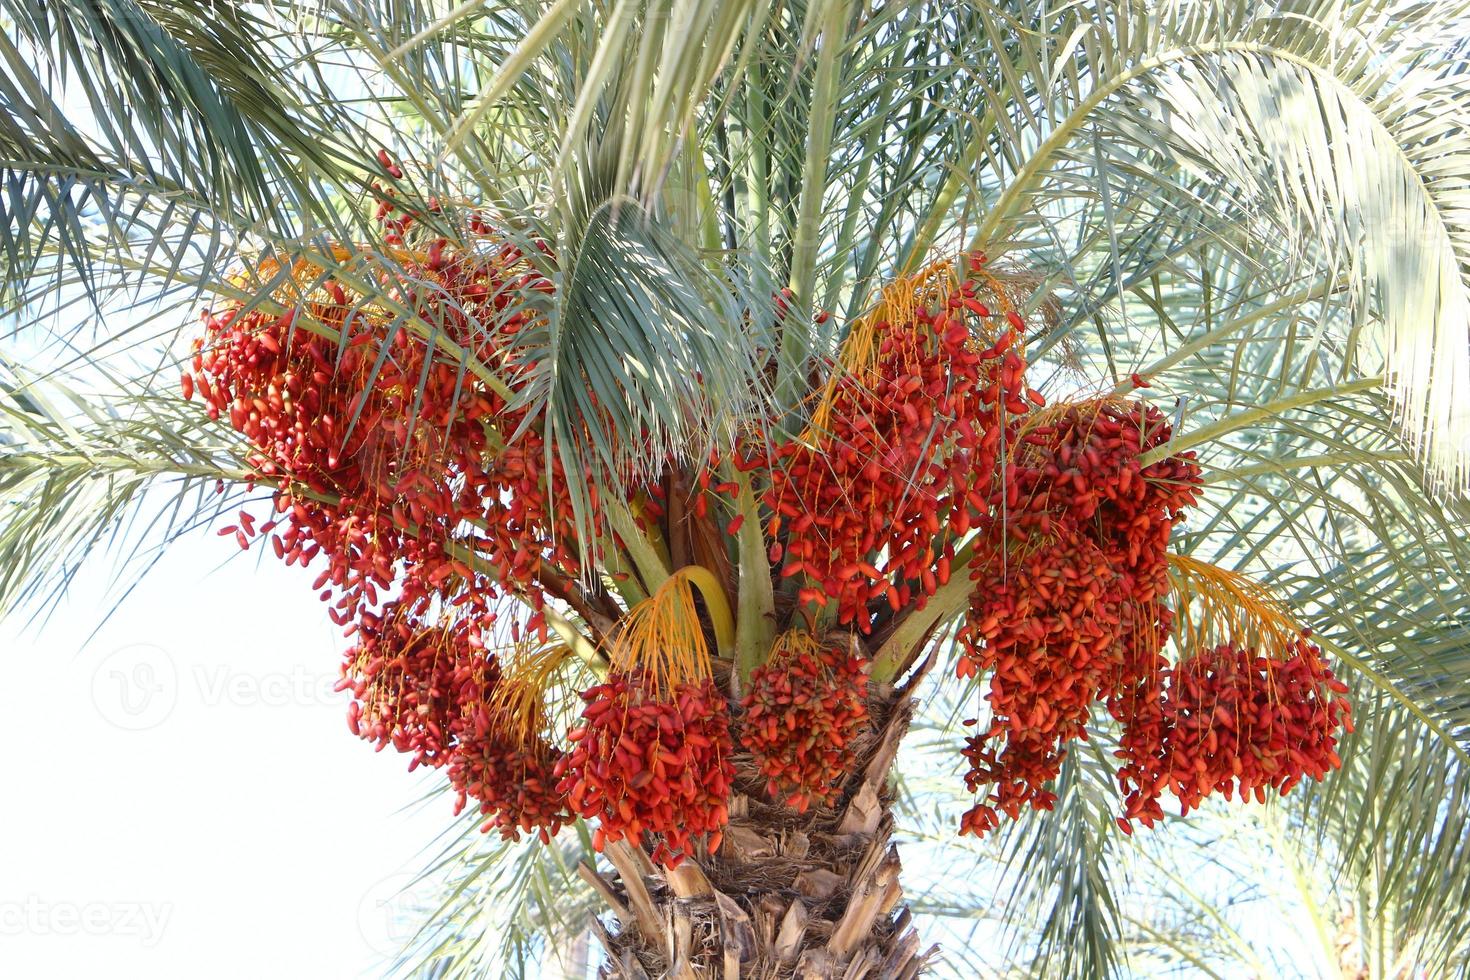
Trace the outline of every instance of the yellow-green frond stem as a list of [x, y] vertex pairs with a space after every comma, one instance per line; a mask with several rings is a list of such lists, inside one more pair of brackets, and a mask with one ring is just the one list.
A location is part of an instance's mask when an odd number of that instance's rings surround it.
[[1286, 412], [1333, 399], [1373, 390], [1383, 386], [1384, 378], [1377, 376], [1344, 383], [1333, 387], [1300, 392], [1272, 402], [1242, 410], [1186, 433], [1178, 434], [1168, 443], [1145, 452], [1139, 458], [1140, 465], [1146, 467], [1184, 451], [1220, 438], [1230, 433], [1253, 426], [1260, 422]]
[[736, 503], [743, 520], [737, 535], [738, 581], [736, 635], [734, 651], [737, 686], [746, 683], [771, 643], [775, 628], [774, 598], [766, 544], [759, 509], [749, 475], [730, 465], [723, 467], [726, 478], [739, 486]]
[[633, 511], [613, 501], [609, 501], [605, 506], [609, 525], [621, 540], [646, 589], [651, 593], [660, 588], [670, 574], [670, 561], [666, 547], [656, 529], [649, 525], [647, 534], [637, 526]]
[[642, 587], [635, 570], [628, 562], [622, 550], [615, 547], [611, 536], [606, 536], [599, 539], [597, 548], [601, 558], [601, 570], [605, 573], [604, 578], [609, 588], [616, 593], [629, 608], [646, 599], [647, 594]]
[[874, 684], [892, 683], [903, 670], [914, 661], [932, 636], [967, 610], [973, 585], [967, 571], [974, 552], [973, 541], [958, 549], [952, 562], [955, 573], [931, 598], [925, 610], [909, 615], [885, 641], [874, 656], [870, 676]]
[[721, 656], [727, 658], [733, 655], [736, 641], [735, 623], [725, 594], [716, 576], [703, 566], [692, 565], [680, 570], [676, 575], [685, 578], [691, 584], [698, 588], [706, 606], [716, 638], [717, 648]]
[[559, 636], [569, 651], [586, 665], [600, 681], [606, 680], [609, 669], [608, 661], [592, 642], [571, 622], [547, 604], [541, 610], [549, 627]]

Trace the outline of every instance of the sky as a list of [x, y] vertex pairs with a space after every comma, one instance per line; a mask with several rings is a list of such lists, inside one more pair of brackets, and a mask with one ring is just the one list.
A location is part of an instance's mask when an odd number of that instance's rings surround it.
[[429, 859], [427, 850], [452, 819], [448, 797], [418, 803], [432, 783], [389, 749], [378, 755], [346, 729], [347, 695], [331, 691], [343, 641], [309, 588], [311, 573], [240, 554], [229, 540], [198, 532], [178, 541], [89, 642], [89, 636], [111, 604], [105, 593], [115, 562], [99, 554], [47, 622], [26, 624], [20, 615], [0, 620], [0, 656], [8, 675], [0, 686], [0, 712], [9, 734], [0, 752], [12, 798], [0, 817], [0, 977], [50, 978], [338, 978], [378, 976], [409, 930], [417, 893], [399, 894]]

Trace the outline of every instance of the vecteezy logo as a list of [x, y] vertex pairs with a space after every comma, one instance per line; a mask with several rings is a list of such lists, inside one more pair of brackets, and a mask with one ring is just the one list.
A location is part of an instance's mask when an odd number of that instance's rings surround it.
[[116, 649], [99, 663], [92, 676], [92, 697], [99, 713], [111, 723], [126, 730], [139, 731], [155, 727], [170, 715], [178, 699], [178, 675], [174, 661], [164, 649], [150, 644], [136, 644]]
[[93, 901], [81, 903], [69, 901], [49, 901], [32, 894], [22, 901], [0, 901], [0, 936], [72, 936], [76, 935], [130, 937], [140, 940], [144, 948], [151, 948], [159, 942], [173, 913], [173, 903], [115, 902]]
[[364, 896], [358, 908], [358, 922], [361, 935], [375, 951], [386, 957], [393, 957], [402, 952], [439, 906], [442, 898], [432, 883], [414, 875], [399, 873], [380, 880]]

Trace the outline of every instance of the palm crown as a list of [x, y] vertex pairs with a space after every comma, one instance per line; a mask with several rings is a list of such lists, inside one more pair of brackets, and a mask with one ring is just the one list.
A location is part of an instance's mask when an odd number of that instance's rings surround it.
[[[1114, 824], [1156, 823], [1164, 792], [1193, 808], [1214, 791], [1281, 795], [1255, 824], [1301, 881], [1318, 854], [1342, 877], [1301, 891], [1317, 922], [1356, 906], [1351, 946], [1372, 976], [1465, 965], [1466, 489], [1470, 481], [1470, 153], [1463, 3], [1002, 5], [724, 0], [436, 4], [9, 1], [3, 6], [6, 300], [15, 322], [4, 378], [0, 609], [38, 598], [119, 530], [153, 547], [244, 504], [228, 535], [324, 571], [317, 584], [352, 637], [343, 672], [356, 733], [441, 768], [477, 826], [540, 835], [534, 847], [467, 835], [449, 854], [450, 895], [409, 959], [436, 976], [477, 974], [497, 949], [578, 929], [567, 907], [599, 895], [617, 914], [603, 936], [614, 975], [901, 975], [926, 963], [897, 904], [893, 804], [922, 829], [929, 800], [983, 840], [959, 845], [1009, 883], [1019, 973], [1103, 975], [1135, 961], [1188, 970], [1251, 955], [1208, 897], [1189, 894], [1176, 920], [1143, 919], [1128, 896], [1188, 877], [1176, 852], [1216, 811], [1125, 845]], [[889, 780], [897, 742], [909, 728], [936, 729], [967, 778]], [[922, 915], [972, 915], [974, 896], [950, 879], [915, 906]], [[604, 852], [616, 872], [571, 871], [585, 848]]]

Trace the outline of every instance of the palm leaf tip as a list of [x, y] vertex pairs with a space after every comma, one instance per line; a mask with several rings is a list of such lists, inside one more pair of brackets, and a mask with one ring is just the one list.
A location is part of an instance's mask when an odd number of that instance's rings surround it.
[[1214, 175], [1275, 217], [1285, 234], [1290, 263], [1315, 263], [1342, 271], [1356, 322], [1359, 356], [1380, 364], [1394, 398], [1400, 431], [1422, 459], [1436, 488], [1460, 494], [1470, 486], [1470, 278], [1470, 249], [1466, 245], [1470, 222], [1463, 177], [1470, 169], [1470, 144], [1459, 121], [1470, 106], [1470, 86], [1462, 73], [1444, 71], [1446, 53], [1399, 43], [1392, 17], [1375, 10], [1331, 43], [1379, 44], [1384, 52], [1383, 72], [1397, 80], [1370, 98], [1364, 93], [1381, 80], [1361, 77], [1315, 52], [1304, 58], [1317, 29], [1277, 40], [1260, 51], [1231, 51], [1183, 62], [1158, 76], [1158, 92], [1175, 112], [1161, 138], [1188, 169], [1202, 159]]

